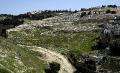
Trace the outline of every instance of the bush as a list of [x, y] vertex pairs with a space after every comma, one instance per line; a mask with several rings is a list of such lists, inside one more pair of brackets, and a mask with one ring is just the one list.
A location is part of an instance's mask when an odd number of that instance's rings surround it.
[[111, 13], [111, 10], [108, 9], [106, 12], [106, 14]]
[[91, 11], [90, 12], [89, 10], [88, 15], [91, 15]]
[[112, 11], [108, 9], [106, 12], [106, 14], [111, 13], [112, 14], [116, 14], [116, 11]]
[[116, 11], [111, 11], [111, 14], [116, 14]]
[[86, 12], [82, 12], [80, 16], [81, 17], [82, 17], [86, 16]]
[[56, 63], [57, 62], [53, 62], [49, 64], [50, 66], [50, 68], [46, 69], [45, 68], [45, 73], [58, 73], [58, 72], [60, 69], [60, 64]]

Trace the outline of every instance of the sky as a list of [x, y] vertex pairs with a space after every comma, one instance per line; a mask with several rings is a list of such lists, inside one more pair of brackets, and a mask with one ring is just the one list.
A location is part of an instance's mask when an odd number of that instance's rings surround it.
[[63, 9], [69, 9], [71, 8], [73, 10], [77, 9], [80, 10], [82, 8], [87, 8], [99, 6], [104, 5], [116, 4], [116, 5], [120, 6], [120, 0], [0, 0], [0, 14], [13, 14], [15, 15], [25, 13], [30, 11], [39, 10], [48, 10]]

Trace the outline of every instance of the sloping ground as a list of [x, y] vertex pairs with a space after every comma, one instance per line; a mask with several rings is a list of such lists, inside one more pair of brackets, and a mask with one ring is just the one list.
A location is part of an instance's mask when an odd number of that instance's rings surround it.
[[48, 30], [44, 29], [40, 29], [36, 28], [37, 29], [25, 30], [21, 30], [20, 32], [14, 31], [10, 32], [10, 37], [8, 38], [16, 44], [26, 45], [33, 46], [39, 46], [50, 49], [56, 51], [60, 53], [65, 53], [69, 51], [70, 50], [75, 50], [80, 52], [84, 52], [82, 53], [90, 51], [92, 47], [96, 42], [95, 37], [96, 39], [99, 35], [99, 32], [82, 32], [78, 33], [68, 32], [69, 33], [61, 32], [55, 32]]
[[59, 63], [61, 67], [60, 66], [60, 70], [59, 73], [72, 73], [76, 70], [75, 69], [68, 60], [67, 58], [60, 54], [56, 52], [51, 51], [47, 49], [35, 46], [31, 46], [21, 45], [20, 46], [32, 48], [31, 50], [39, 52], [43, 55], [42, 59], [40, 56], [39, 58], [49, 62], [55, 62]]
[[[4, 43], [3, 39], [0, 44], [1, 45], [0, 49], [1, 51], [0, 66], [0, 70], [4, 71], [4, 69], [9, 72], [18, 73], [43, 73], [46, 66], [46, 61], [50, 62], [53, 61], [60, 63], [61, 66], [60, 73], [71, 73], [75, 70], [74, 69], [65, 56], [61, 55], [62, 54], [66, 55], [70, 50], [72, 54], [73, 51], [76, 53], [74, 54], [81, 53], [79, 54], [88, 52], [87, 53], [92, 50], [92, 48], [96, 43], [96, 39], [99, 35], [99, 31], [94, 31], [101, 29], [97, 26], [99, 25], [103, 22], [102, 20], [110, 17], [111, 18], [114, 16], [112, 15], [89, 15], [81, 18], [80, 16], [80, 12], [73, 14], [64, 14], [60, 16], [57, 16], [41, 20], [35, 21], [29, 21], [28, 23], [24, 23], [24, 24], [12, 29], [9, 29], [7, 33], [8, 33], [8, 38]], [[20, 45], [24, 45], [25, 46], [20, 46]], [[44, 55], [44, 59], [43, 57]]]
[[[45, 59], [44, 57], [42, 60], [50, 62], [54, 61], [55, 62], [59, 63], [61, 67], [59, 73], [73, 73], [75, 70], [73, 66], [71, 65], [67, 59], [68, 58], [66, 58], [62, 55], [58, 53], [53, 52], [49, 50], [47, 50], [44, 48], [39, 48], [38, 46], [39, 49], [34, 49], [37, 48], [36, 46], [35, 48], [34, 46], [33, 51], [37, 51], [41, 53], [43, 55], [45, 55]], [[27, 25], [22, 25], [18, 26], [17, 28], [15, 28], [8, 30], [8, 33], [10, 33], [10, 31], [14, 32], [14, 31], [19, 33], [19, 31], [20, 33], [22, 29], [25, 29], [25, 27], [30, 28], [26, 26], [29, 26]], [[25, 36], [25, 34], [21, 34], [24, 36]], [[31, 47], [29, 46], [24, 46], [27, 47]], [[19, 38], [22, 39], [22, 37]], [[37, 57], [40, 58], [42, 57]], [[10, 34], [8, 35], [10, 36]], [[12, 36], [14, 36], [13, 34]], [[32, 29], [31, 28], [31, 30], [32, 30]], [[26, 35], [27, 35], [27, 34], [26, 33]], [[9, 37], [9, 38], [10, 38], [11, 37]], [[40, 72], [39, 71], [39, 73], [40, 73]]]
[[80, 12], [73, 14], [64, 14], [60, 16], [57, 16], [41, 20], [35, 21], [29, 21], [29, 22], [12, 29], [8, 30], [8, 34], [9, 34], [8, 38], [15, 41], [14, 42], [17, 44], [30, 45], [32, 46], [35, 45], [47, 48], [57, 48], [56, 52], [57, 51], [68, 51], [68, 49], [78, 49], [82, 52], [83, 51], [90, 51], [91, 49], [92, 43], [93, 45], [95, 44], [95, 40], [94, 39], [98, 37], [99, 33], [100, 32], [90, 32], [99, 29], [99, 26], [98, 28], [97, 23], [86, 23], [82, 24], [78, 21], [82, 18], [80, 18]]
[[[31, 57], [35, 56], [36, 61], [31, 64], [25, 55], [22, 55], [26, 57], [22, 60], [26, 59], [25, 63], [27, 63], [25, 66], [30, 64], [30, 66], [35, 66], [35, 67], [30, 68], [30, 69], [34, 69], [35, 72], [36, 70], [36, 73], [42, 73], [42, 71], [40, 72], [38, 72], [39, 71], [35, 69], [38, 67], [41, 66], [41, 60], [48, 61], [54, 61], [60, 63], [61, 67], [60, 71], [58, 72], [63, 73], [71, 73], [75, 70], [72, 66], [67, 59], [67, 58], [60, 54], [58, 53], [67, 54], [69, 50], [72, 50], [83, 53], [86, 52], [90, 51], [93, 44], [94, 46], [95, 42], [95, 38], [97, 38], [99, 34], [99, 32], [86, 32], [87, 31], [90, 31], [95, 29], [93, 28], [97, 29], [96, 25], [94, 24], [87, 24], [87, 23], [84, 25], [79, 23], [75, 24], [79, 19], [79, 13], [77, 14], [72, 14], [68, 15], [68, 14], [45, 19], [41, 21], [31, 21], [22, 25], [18, 26], [15, 28], [8, 30], [8, 39], [14, 43], [14, 44], [19, 45], [17, 44], [32, 46], [40, 46], [49, 49], [59, 52], [60, 53], [53, 52], [49, 50], [47, 52], [45, 48], [44, 51], [42, 48], [36, 49], [34, 48], [32, 51], [32, 52], [37, 52], [37, 56], [30, 54], [32, 55], [27, 54], [29, 58], [31, 56]], [[46, 55], [46, 57], [44, 58], [39, 57], [38, 54], [39, 56], [38, 52], [41, 53], [43, 54], [41, 55]], [[24, 51], [24, 53], [32, 50], [25, 49], [25, 47], [23, 48], [28, 51]], [[39, 62], [37, 64], [35, 62], [38, 61], [39, 58]], [[39, 68], [44, 70], [44, 67], [41, 68]], [[68, 32], [66, 34], [66, 31], [70, 31]], [[85, 32], [80, 32], [82, 31], [86, 31]], [[27, 71], [29, 71], [28, 68]], [[74, 31], [76, 32], [71, 32]], [[31, 58], [33, 59], [35, 58]], [[31, 73], [33, 73], [32, 71]], [[94, 25], [96, 26], [93, 26]], [[30, 60], [31, 62], [31, 59]]]
[[44, 73], [44, 69], [46, 68], [47, 64], [45, 61], [40, 60], [37, 56], [41, 56], [41, 54], [33, 51], [31, 51], [25, 48], [22, 48], [16, 45], [12, 44], [13, 43], [9, 41], [11, 40], [7, 40], [3, 38], [0, 38], [0, 73]]
[[[94, 22], [86, 22], [86, 20], [89, 18], [85, 16], [85, 18], [80, 18], [80, 13], [78, 12], [79, 13], [69, 14], [64, 14], [60, 16], [57, 16], [41, 20], [34, 21], [28, 22], [30, 23], [25, 23], [22, 28], [28, 29], [39, 28], [43, 28], [52, 29], [54, 31], [65, 31], [69, 32], [73, 31], [74, 32], [89, 31], [96, 30], [100, 28], [96, 25], [100, 25], [98, 23]], [[15, 28], [19, 29], [18, 30], [21, 28], [21, 25]], [[93, 15], [90, 19], [94, 18], [95, 15]], [[81, 23], [81, 21], [85, 21], [86, 23]]]
[[43, 21], [37, 21], [32, 23], [37, 25], [34, 26], [37, 27], [42, 28], [47, 27], [54, 30], [55, 31], [69, 31], [67, 32], [72, 31], [76, 32], [85, 31], [89, 31], [98, 29], [97, 24], [95, 23], [89, 23], [85, 24], [77, 23], [77, 21], [78, 23], [81, 18], [80, 17], [80, 13], [77, 13], [73, 14], [68, 14], [54, 17], [46, 19], [41, 20]]

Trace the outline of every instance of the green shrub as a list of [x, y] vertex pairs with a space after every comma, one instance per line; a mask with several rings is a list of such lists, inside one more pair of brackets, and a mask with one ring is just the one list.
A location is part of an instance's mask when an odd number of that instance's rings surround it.
[[54, 62], [50, 63], [50, 68], [46, 69], [45, 72], [46, 73], [58, 73], [58, 72], [60, 69], [60, 64], [56, 63], [57, 62]]
[[116, 14], [116, 11], [111, 11], [111, 14]]
[[86, 16], [86, 12], [82, 12], [80, 16], [81, 17]]
[[109, 8], [106, 12], [106, 14], [111, 13], [111, 10]]

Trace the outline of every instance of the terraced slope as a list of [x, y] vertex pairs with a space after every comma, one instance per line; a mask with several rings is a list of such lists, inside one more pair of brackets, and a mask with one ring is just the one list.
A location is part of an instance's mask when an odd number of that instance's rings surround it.
[[[86, 52], [90, 51], [93, 44], [94, 46], [95, 42], [94, 38], [98, 37], [99, 33], [100, 32], [94, 32], [94, 30], [99, 29], [96, 24], [96, 23], [88, 23], [80, 24], [82, 23], [78, 22], [80, 17], [79, 18], [80, 13], [75, 13], [77, 14], [66, 14], [59, 16], [54, 17], [36, 21], [30, 21], [22, 25], [18, 26], [15, 28], [7, 30], [8, 36], [8, 40], [14, 44], [16, 46], [15, 50], [17, 47], [22, 48], [19, 52], [18, 50], [16, 54], [23, 53], [21, 57], [20, 57], [20, 61], [23, 63], [21, 64], [25, 64], [25, 69], [21, 69], [21, 73], [30, 73], [28, 72], [34, 73], [34, 72], [38, 73], [42, 73], [46, 67], [47, 63], [46, 65], [47, 60], [49, 62], [54, 61], [60, 63], [61, 67], [59, 73], [73, 73], [74, 69], [75, 70], [73, 66], [69, 63], [68, 59], [62, 55], [61, 54], [66, 54], [71, 50], [74, 51], [83, 53]], [[31, 48], [21, 46], [19, 45], [31, 46], [42, 47], [44, 48], [36, 49], [34, 47], [32, 51]], [[11, 68], [7, 68], [14, 72], [16, 73], [20, 73], [19, 70], [14, 71], [14, 68], [11, 70]], [[46, 55], [46, 58], [42, 58], [42, 55]], [[46, 50], [45, 48], [49, 49], [48, 52], [44, 50]], [[43, 62], [46, 64], [41, 64]], [[22, 58], [23, 61], [22, 62], [21, 59]], [[35, 59], [35, 61], [33, 60], [32, 59]], [[15, 67], [18, 68], [20, 68], [19, 67]], [[24, 67], [20, 67], [22, 68], [24, 68]], [[3, 63], [2, 65], [4, 66]], [[60, 54], [58, 53], [62, 53]], [[30, 61], [32, 60], [32, 62]], [[47, 56], [46, 54], [47, 53]], [[48, 58], [49, 57], [51, 58]]]
[[[46, 48], [47, 48], [60, 52], [64, 53], [62, 51], [66, 52], [70, 50], [70, 49], [74, 50], [79, 50], [80, 52], [89, 51], [91, 50], [92, 45], [96, 44], [94, 39], [99, 36], [99, 32], [95, 32], [93, 31], [99, 29], [97, 25], [93, 26], [94, 22], [93, 24], [91, 23], [80, 24], [75, 25], [69, 22], [69, 21], [73, 21], [74, 24], [75, 19], [76, 21], [77, 16], [72, 18], [71, 17], [75, 15], [71, 14], [69, 18], [68, 15], [54, 17], [42, 20], [43, 21], [32, 21], [26, 24], [21, 25], [12, 30], [8, 30], [9, 37], [7, 37], [17, 44], [27, 45], [32, 46], [34, 45], [39, 46]], [[78, 27], [82, 27], [82, 29], [80, 28]], [[70, 20], [68, 19], [71, 18]], [[88, 29], [91, 28], [90, 30]], [[81, 41], [83, 42], [80, 42]]]
[[[99, 35], [99, 29], [101, 29], [97, 26], [99, 25], [103, 22], [100, 22], [105, 18], [100, 18], [104, 16], [106, 19], [108, 16], [113, 17], [113, 15], [103, 15], [105, 14], [97, 15], [92, 15], [94, 16], [89, 15], [81, 18], [80, 16], [81, 12], [77, 12], [79, 13], [69, 14], [64, 14], [60, 16], [57, 16], [41, 20], [33, 21], [27, 21], [22, 25], [18, 26], [15, 28], [7, 30], [8, 36], [8, 40], [7, 38], [6, 43], [7, 41], [11, 44], [15, 46], [16, 47], [10, 46], [9, 45], [8, 49], [11, 48], [13, 48], [12, 49], [8, 58], [10, 58], [11, 59], [6, 59], [6, 54], [5, 57], [1, 63], [1, 67], [3, 67], [2, 69], [6, 67], [8, 68], [6, 70], [16, 73], [27, 73], [31, 72], [32, 73], [37, 72], [35, 73], [40, 73], [44, 72], [45, 67], [46, 69], [47, 64], [46, 62], [54, 61], [60, 63], [61, 66], [60, 73], [71, 73], [75, 70], [73, 66], [70, 64], [68, 60], [65, 56], [71, 51], [76, 53], [85, 53], [91, 51], [93, 46], [95, 45], [97, 40], [96, 39]], [[36, 46], [35, 48], [31, 49], [31, 47], [28, 48], [27, 46]], [[46, 55], [46, 58], [42, 58], [43, 55]], [[21, 45], [25, 45], [27, 47], [19, 46]], [[36, 49], [34, 49], [39, 47], [43, 47], [42, 48]], [[11, 61], [10, 62], [10, 64], [8, 60], [11, 60], [12, 60], [12, 64]], [[48, 49], [50, 50], [46, 51], [44, 50]], [[8, 62], [8, 64], [3, 62], [7, 62], [6, 61]], [[17, 61], [16, 63], [16, 59], [17, 57]], [[5, 45], [1, 46], [4, 47]], [[50, 57], [50, 58], [47, 57], [51, 56]], [[41, 63], [45, 62], [44, 63], [44, 64]], [[8, 50], [7, 53], [8, 55]]]

